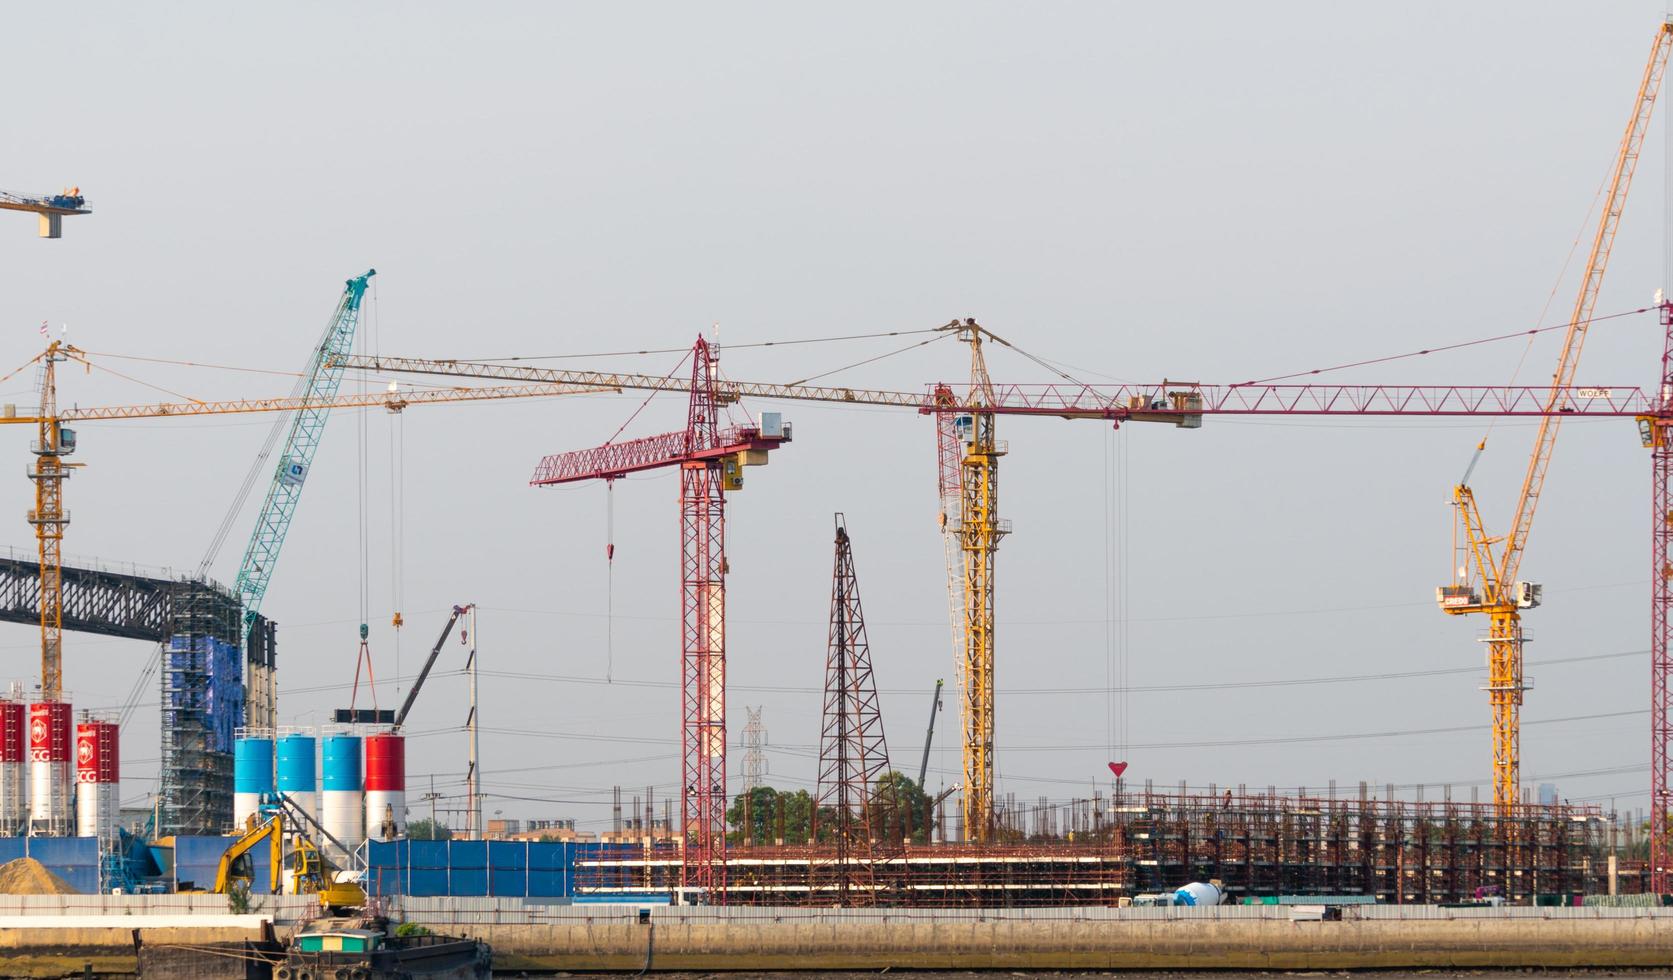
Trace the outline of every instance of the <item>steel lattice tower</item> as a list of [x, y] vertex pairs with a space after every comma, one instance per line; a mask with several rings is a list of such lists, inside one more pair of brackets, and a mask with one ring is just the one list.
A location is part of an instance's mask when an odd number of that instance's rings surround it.
[[[702, 889], [711, 896], [725, 895], [726, 736], [725, 729], [726, 666], [724, 521], [725, 497], [720, 463], [716, 460], [687, 461], [681, 465], [681, 563], [683, 732], [682, 825], [685, 887]], [[693, 374], [688, 419], [686, 453], [696, 453], [717, 446], [717, 405], [714, 396], [714, 354], [700, 340], [693, 354]]]
[[743, 792], [747, 794], [763, 785], [767, 767], [764, 752], [764, 747], [767, 741], [767, 733], [762, 718], [764, 707], [746, 708], [747, 722], [743, 731], [743, 746], [745, 751], [743, 765]]
[[835, 553], [818, 784], [814, 812], [815, 839], [821, 814], [825, 814], [835, 847], [835, 861], [829, 872], [839, 905], [873, 902], [873, 829], [884, 830], [890, 801], [882, 799], [878, 780], [888, 769], [887, 749], [850, 542], [841, 513], [835, 516]]

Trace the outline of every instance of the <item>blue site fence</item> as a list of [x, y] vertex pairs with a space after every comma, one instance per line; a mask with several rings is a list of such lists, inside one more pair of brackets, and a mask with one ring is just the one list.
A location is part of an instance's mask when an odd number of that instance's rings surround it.
[[26, 857], [33, 858], [81, 894], [93, 894], [100, 890], [100, 857], [97, 839], [90, 837], [5, 837], [0, 839], [0, 864]]
[[367, 844], [367, 889], [371, 894], [422, 897], [486, 897], [573, 898], [575, 861], [616, 853], [639, 852], [637, 845], [559, 842], [397, 840], [385, 842], [372, 841]]

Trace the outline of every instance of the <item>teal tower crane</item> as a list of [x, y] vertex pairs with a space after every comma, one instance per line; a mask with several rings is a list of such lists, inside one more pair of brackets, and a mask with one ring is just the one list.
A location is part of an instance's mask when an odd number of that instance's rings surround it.
[[242, 559], [234, 588], [243, 605], [243, 634], [247, 655], [245, 670], [245, 718], [247, 726], [272, 729], [276, 722], [276, 686], [271, 644], [251, 642], [250, 630], [257, 624], [260, 609], [330, 413], [330, 400], [337, 394], [343, 375], [342, 358], [351, 352], [360, 319], [362, 302], [374, 269], [348, 280], [332, 319], [311, 356], [298, 393], [310, 404], [296, 411], [292, 419], [253, 533]]

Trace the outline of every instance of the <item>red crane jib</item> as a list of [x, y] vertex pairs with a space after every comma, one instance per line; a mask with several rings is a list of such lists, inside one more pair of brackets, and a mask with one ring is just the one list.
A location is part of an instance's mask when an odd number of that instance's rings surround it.
[[691, 462], [706, 462], [753, 450], [770, 450], [778, 448], [786, 440], [765, 438], [757, 427], [742, 427], [724, 430], [719, 434], [718, 445], [710, 448], [691, 450], [686, 430], [610, 444], [590, 449], [550, 455], [541, 460], [529, 484], [537, 486], [576, 482], [592, 479], [612, 479], [632, 473]]

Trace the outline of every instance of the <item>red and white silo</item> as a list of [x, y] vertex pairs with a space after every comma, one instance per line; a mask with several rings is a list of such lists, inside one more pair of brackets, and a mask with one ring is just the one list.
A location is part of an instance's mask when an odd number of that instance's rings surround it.
[[103, 841], [114, 840], [119, 820], [119, 775], [118, 725], [107, 721], [85, 720], [77, 724], [75, 733], [77, 786], [76, 797], [77, 836], [95, 837]]
[[28, 824], [28, 707], [25, 702], [11, 699], [0, 699], [0, 836], [18, 836], [26, 832]]
[[74, 775], [72, 758], [71, 705], [61, 702], [33, 702], [29, 708], [30, 832], [40, 836], [70, 836], [73, 831], [74, 814], [71, 801]]
[[406, 835], [406, 815], [404, 751], [404, 737], [389, 732], [367, 736], [365, 743], [366, 770], [365, 775], [366, 834], [369, 838], [388, 839]]

